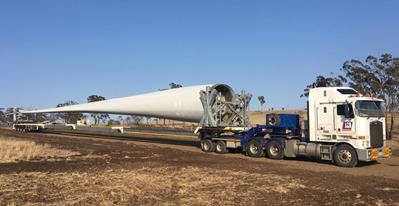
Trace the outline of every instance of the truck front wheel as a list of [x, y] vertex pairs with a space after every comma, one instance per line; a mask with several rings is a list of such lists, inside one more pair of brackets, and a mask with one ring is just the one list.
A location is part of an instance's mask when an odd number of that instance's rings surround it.
[[266, 149], [267, 156], [271, 159], [280, 160], [284, 158], [284, 151], [283, 147], [279, 141], [272, 140], [267, 144]]
[[255, 140], [251, 140], [248, 144], [246, 148], [246, 152], [248, 156], [253, 157], [259, 157], [264, 156], [264, 152], [262, 144], [259, 141]]
[[358, 158], [356, 152], [351, 146], [343, 144], [344, 145], [339, 145], [336, 149], [334, 153], [334, 161], [336, 165], [343, 167], [354, 167], [356, 166], [358, 162]]
[[201, 147], [202, 151], [207, 152], [213, 152], [215, 150], [215, 146], [214, 142], [208, 139], [204, 139], [206, 140], [202, 140], [201, 143]]

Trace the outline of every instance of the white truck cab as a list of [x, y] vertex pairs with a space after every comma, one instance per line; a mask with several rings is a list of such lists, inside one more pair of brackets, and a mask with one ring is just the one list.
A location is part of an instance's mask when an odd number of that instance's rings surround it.
[[384, 100], [376, 98], [364, 96], [352, 88], [346, 87], [321, 87], [312, 89], [309, 91], [308, 114], [308, 121], [309, 125], [308, 138], [308, 142], [327, 143], [333, 143], [338, 149], [341, 144], [346, 146], [335, 154], [336, 158], [341, 158], [342, 162], [350, 161], [354, 158], [353, 150], [355, 150], [357, 155], [356, 159], [360, 161], [370, 161], [375, 160], [381, 157], [386, 157], [390, 155], [390, 149], [386, 147], [386, 125], [384, 107]]

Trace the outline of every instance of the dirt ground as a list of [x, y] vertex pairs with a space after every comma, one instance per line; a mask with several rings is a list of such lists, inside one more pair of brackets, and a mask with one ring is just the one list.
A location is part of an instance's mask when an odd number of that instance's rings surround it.
[[[62, 135], [35, 133], [19, 133], [7, 130], [0, 130], [0, 140], [31, 142], [34, 146], [44, 146], [49, 154], [37, 152], [30, 156], [0, 163], [0, 205], [168, 205], [399, 205], [399, 142], [391, 140], [390, 144], [395, 150], [392, 158], [374, 163], [361, 164], [358, 168], [339, 168], [327, 162], [317, 162], [306, 159], [274, 161], [264, 158], [253, 159], [237, 153], [223, 155], [202, 153], [195, 139], [161, 141], [150, 137], [122, 139], [113, 139], [81, 137]], [[53, 151], [60, 151], [61, 155], [54, 154]]]

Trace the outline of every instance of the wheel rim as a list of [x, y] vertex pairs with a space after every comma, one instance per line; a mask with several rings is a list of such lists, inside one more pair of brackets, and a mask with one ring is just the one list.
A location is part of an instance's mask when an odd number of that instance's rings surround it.
[[205, 151], [209, 150], [210, 147], [208, 143], [204, 143], [203, 146], [204, 150], [207, 150]]
[[280, 150], [279, 149], [276, 145], [272, 145], [269, 149], [270, 154], [274, 156], [278, 155]]
[[252, 144], [250, 147], [250, 151], [253, 155], [254, 154], [258, 153], [258, 149], [259, 150], [257, 146], [258, 145]]
[[220, 152], [222, 151], [221, 145], [219, 144], [217, 144], [216, 147], [217, 151]]
[[343, 150], [339, 151], [338, 155], [338, 159], [342, 162], [345, 163], [349, 163], [352, 159], [352, 154], [347, 150]]

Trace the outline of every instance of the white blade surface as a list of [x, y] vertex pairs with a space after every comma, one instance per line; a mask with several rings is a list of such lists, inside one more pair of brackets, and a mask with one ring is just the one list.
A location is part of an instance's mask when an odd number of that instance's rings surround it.
[[76, 112], [122, 114], [126, 114], [143, 116], [156, 117], [183, 121], [196, 122], [200, 122], [203, 115], [203, 108], [200, 99], [200, 91], [205, 90], [207, 86], [215, 86], [219, 84], [212, 85], [205, 85], [184, 87], [134, 96], [111, 99], [103, 101], [69, 106], [63, 107], [37, 110], [27, 111], [21, 113], [53, 113]]

